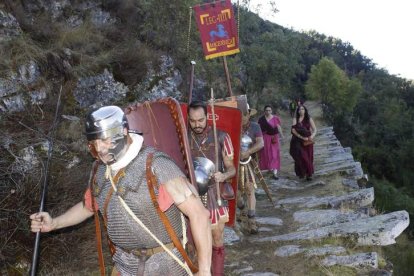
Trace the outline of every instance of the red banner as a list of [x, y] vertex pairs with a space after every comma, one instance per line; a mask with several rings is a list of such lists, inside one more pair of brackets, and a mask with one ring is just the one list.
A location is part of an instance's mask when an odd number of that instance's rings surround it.
[[196, 21], [199, 29], [205, 57], [207, 59], [239, 53], [237, 28], [232, 7], [230, 0], [223, 1], [219, 1], [211, 3], [199, 5], [193, 7], [196, 15]]

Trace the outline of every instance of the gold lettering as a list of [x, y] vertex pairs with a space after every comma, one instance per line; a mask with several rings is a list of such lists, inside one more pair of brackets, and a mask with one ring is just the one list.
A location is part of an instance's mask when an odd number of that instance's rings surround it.
[[220, 22], [226, 21], [227, 19], [227, 14], [224, 14], [222, 13], [218, 15], [219, 21]]
[[209, 25], [224, 22], [228, 20], [229, 15], [226, 13], [221, 13], [216, 16], [210, 16], [205, 19], [207, 25]]
[[207, 25], [215, 24], [216, 22], [216, 18], [213, 16], [211, 16], [206, 19]]
[[228, 39], [222, 40], [221, 40], [213, 42], [214, 43], [209, 43], [209, 47], [212, 48], [216, 48], [220, 46], [225, 46], [233, 44], [233, 38]]

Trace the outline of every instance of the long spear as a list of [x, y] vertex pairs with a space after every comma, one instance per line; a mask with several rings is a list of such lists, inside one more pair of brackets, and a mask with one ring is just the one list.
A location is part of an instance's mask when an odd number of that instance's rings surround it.
[[[215, 147], [215, 171], [218, 172], [218, 153], [218, 141], [217, 134], [216, 121], [214, 109], [214, 97], [213, 88], [211, 88], [211, 99], [210, 101], [211, 109], [213, 124], [214, 145]], [[222, 199], [221, 201], [219, 182], [215, 180], [216, 184], [217, 199], [217, 203], [220, 207], [222, 204]]]
[[192, 95], [194, 79], [194, 74], [195, 66], [196, 62], [195, 61], [191, 61], [191, 70], [190, 81], [189, 88], [188, 103], [189, 105], [192, 101]]
[[[47, 136], [48, 144], [48, 150], [46, 163], [45, 170], [43, 185], [40, 204], [39, 212], [43, 212], [44, 208], [45, 201], [47, 193], [48, 179], [50, 162], [52, 154], [53, 148], [53, 141], [52, 137], [54, 133], [57, 124], [57, 120], [58, 114], [61, 98], [62, 86], [61, 86], [56, 106], [55, 114], [53, 123], [49, 131], [49, 135]], [[38, 259], [39, 257], [39, 253], [40, 239], [41, 231], [37, 231], [36, 235], [33, 253], [32, 258], [32, 262], [30, 272], [30, 276], [34, 276], [36, 275]]]

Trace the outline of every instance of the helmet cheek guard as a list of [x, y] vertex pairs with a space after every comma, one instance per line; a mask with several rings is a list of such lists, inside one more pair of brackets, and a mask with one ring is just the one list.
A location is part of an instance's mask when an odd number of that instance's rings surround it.
[[105, 106], [92, 111], [87, 115], [85, 124], [86, 136], [89, 143], [88, 147], [93, 157], [99, 159], [99, 152], [97, 151], [93, 141], [100, 139], [103, 140], [110, 139], [111, 145], [106, 154], [111, 157], [106, 163], [109, 165], [114, 163], [125, 154], [127, 147], [127, 135], [125, 135], [124, 129], [129, 129], [128, 123], [125, 115], [121, 108], [114, 106]]
[[99, 159], [99, 156], [94, 144], [90, 143], [88, 143], [88, 147], [89, 151], [93, 158], [98, 159]]

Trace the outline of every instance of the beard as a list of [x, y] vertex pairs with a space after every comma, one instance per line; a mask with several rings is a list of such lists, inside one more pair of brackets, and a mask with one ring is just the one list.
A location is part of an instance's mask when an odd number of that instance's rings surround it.
[[206, 127], [194, 127], [196, 128], [192, 128], [192, 131], [197, 134], [202, 134], [204, 131]]

